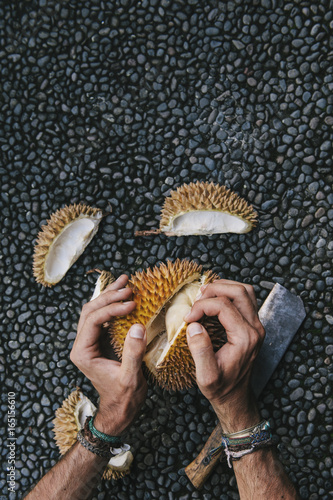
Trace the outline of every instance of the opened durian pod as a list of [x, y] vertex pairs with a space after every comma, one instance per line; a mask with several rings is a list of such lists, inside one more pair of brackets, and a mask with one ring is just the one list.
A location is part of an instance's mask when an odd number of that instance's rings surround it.
[[240, 234], [249, 232], [257, 224], [257, 215], [252, 206], [225, 186], [212, 183], [198, 181], [197, 183], [184, 184], [175, 191], [170, 191], [170, 196], [166, 198], [161, 213], [160, 228], [156, 230], [137, 231], [135, 236], [141, 236], [164, 233], [168, 236], [207, 235], [226, 233], [236, 233]]
[[60, 281], [69, 269], [81, 255], [96, 233], [99, 225], [103, 217], [103, 212], [99, 209], [82, 204], [74, 204], [60, 209], [53, 213], [38, 235], [34, 251], [33, 264], [33, 273], [37, 282], [47, 287], [51, 287]]
[[[97, 410], [95, 406], [77, 387], [63, 402], [61, 407], [56, 410], [56, 416], [53, 421], [54, 427], [55, 440], [61, 454], [63, 455], [77, 442], [77, 434], [84, 426], [85, 421], [88, 416], [93, 416]], [[113, 449], [114, 454], [109, 461], [103, 475], [103, 479], [118, 479], [129, 473], [133, 459], [133, 455], [128, 444], [124, 444], [121, 448]]]
[[[220, 277], [210, 271], [203, 272], [201, 266], [192, 261], [177, 259], [174, 263], [168, 261], [157, 266], [138, 272], [131, 276], [128, 285], [133, 291], [132, 299], [137, 305], [133, 312], [125, 316], [112, 318], [108, 325], [113, 347], [120, 359], [126, 335], [132, 324], [139, 323], [145, 325], [147, 332], [147, 350], [144, 358], [144, 362], [149, 374], [156, 383], [167, 390], [179, 390], [190, 387], [195, 384], [195, 365], [187, 344], [186, 333], [187, 324], [183, 318], [190, 310], [200, 292], [201, 286], [209, 283]], [[205, 327], [210, 335], [214, 348], [218, 349], [225, 341], [224, 331], [217, 318], [211, 318], [205, 317], [201, 322]]]

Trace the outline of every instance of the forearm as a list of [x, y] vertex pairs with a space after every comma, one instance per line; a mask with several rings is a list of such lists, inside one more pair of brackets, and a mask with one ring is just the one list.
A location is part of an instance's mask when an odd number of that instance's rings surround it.
[[238, 461], [233, 461], [233, 466], [237, 482], [237, 484], [241, 500], [276, 500], [280, 499], [287, 500], [296, 500], [299, 498], [293, 485], [287, 475], [273, 448], [268, 448], [260, 449], [249, 455], [244, 456]]
[[41, 480], [35, 487], [25, 498], [27, 500], [38, 500], [42, 498], [46, 500], [57, 500], [60, 498], [63, 500], [85, 500], [90, 498], [92, 492], [99, 482], [102, 474], [107, 464], [107, 458], [100, 457], [89, 451], [77, 442], [64, 456]]
[[[299, 498], [293, 485], [289, 479], [273, 447], [270, 446], [266, 448], [258, 449], [252, 453], [244, 456], [239, 460], [232, 461], [234, 471], [241, 500], [276, 500], [280, 499], [289, 500], [295, 500]], [[223, 432], [230, 434], [250, 427], [260, 422], [260, 415], [256, 403], [249, 393], [247, 393], [247, 401], [245, 396], [242, 400], [242, 404], [237, 398], [223, 405], [215, 405], [214, 408], [219, 418]]]

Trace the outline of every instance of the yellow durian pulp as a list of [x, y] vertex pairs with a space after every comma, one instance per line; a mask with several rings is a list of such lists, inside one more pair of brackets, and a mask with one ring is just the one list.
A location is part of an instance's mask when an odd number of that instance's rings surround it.
[[[55, 440], [62, 456], [77, 442], [77, 434], [83, 427], [87, 416], [92, 416], [96, 411], [96, 407], [78, 388], [70, 394], [68, 398], [64, 400], [62, 406], [56, 410], [56, 416], [53, 421], [54, 427]], [[119, 452], [110, 458], [103, 475], [103, 479], [118, 479], [129, 473], [131, 464], [133, 460], [133, 456], [128, 445], [125, 444], [121, 449], [115, 451]]]
[[[200, 292], [201, 286], [219, 278], [210, 271], [202, 273], [202, 267], [193, 262], [177, 259], [174, 264], [168, 261], [158, 267], [137, 273], [130, 278], [129, 285], [133, 291], [132, 299], [137, 305], [135, 310], [127, 316], [113, 318], [109, 324], [112, 345], [121, 358], [124, 342], [127, 332], [132, 324], [139, 323], [145, 325], [147, 333], [147, 348], [144, 360], [146, 366], [153, 379], [162, 387], [171, 390], [177, 390], [192, 386], [195, 380], [195, 366], [187, 344], [186, 334], [187, 324], [183, 318], [191, 309]], [[216, 345], [220, 343], [222, 331], [215, 328], [209, 331]]]
[[69, 269], [83, 252], [94, 236], [103, 217], [102, 211], [82, 204], [74, 204], [60, 209], [51, 216], [38, 235], [34, 253], [33, 271], [36, 281], [46, 286], [52, 286], [61, 280]]

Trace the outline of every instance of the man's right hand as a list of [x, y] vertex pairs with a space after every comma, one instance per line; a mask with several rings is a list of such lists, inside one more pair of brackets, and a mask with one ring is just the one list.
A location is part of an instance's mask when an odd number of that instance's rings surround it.
[[[194, 304], [191, 311], [184, 319], [189, 323], [187, 331], [188, 344], [196, 366], [196, 377], [199, 388], [203, 394], [211, 403], [221, 423], [224, 432], [230, 433], [249, 427], [258, 423], [260, 417], [250, 390], [250, 376], [254, 360], [258, 353], [265, 335], [264, 329], [258, 317], [256, 299], [253, 287], [249, 285], [227, 280], [219, 280], [201, 288], [202, 295]], [[207, 332], [198, 321], [205, 315], [210, 316], [218, 316], [220, 322], [226, 330], [227, 342], [218, 352], [214, 353], [211, 341]]]

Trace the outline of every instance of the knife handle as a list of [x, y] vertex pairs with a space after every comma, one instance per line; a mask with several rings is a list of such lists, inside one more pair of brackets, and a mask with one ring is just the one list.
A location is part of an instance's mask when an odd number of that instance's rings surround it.
[[185, 472], [191, 482], [195, 488], [199, 489], [201, 488], [219, 460], [222, 453], [222, 447], [212, 458], [210, 455], [211, 451], [221, 445], [222, 439], [222, 429], [219, 423], [215, 428], [206, 442], [204, 447], [196, 459], [185, 468]]

